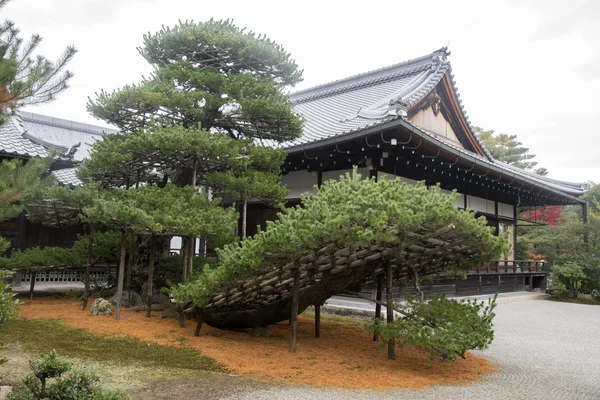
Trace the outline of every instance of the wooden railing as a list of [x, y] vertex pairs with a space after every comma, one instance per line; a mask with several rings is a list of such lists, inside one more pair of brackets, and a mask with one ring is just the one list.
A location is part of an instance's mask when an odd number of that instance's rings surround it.
[[545, 272], [544, 268], [545, 262], [544, 260], [496, 260], [485, 266], [479, 266], [470, 270], [469, 273], [485, 274], [486, 273], [494, 274], [499, 273], [541, 273]]

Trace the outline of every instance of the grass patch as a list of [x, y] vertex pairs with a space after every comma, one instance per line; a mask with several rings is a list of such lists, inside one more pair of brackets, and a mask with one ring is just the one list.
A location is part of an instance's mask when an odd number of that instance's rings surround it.
[[204, 356], [197, 350], [189, 348], [180, 348], [149, 343], [131, 338], [120, 338], [96, 336], [82, 329], [76, 329], [65, 326], [63, 322], [58, 320], [27, 319], [17, 319], [0, 328], [0, 342], [5, 344], [18, 343], [26, 350], [36, 350], [46, 354], [55, 349], [59, 354], [65, 356], [91, 359], [96, 361], [120, 364], [131, 364], [154, 365], [158, 367], [221, 372], [227, 372], [226, 368], [211, 358]]

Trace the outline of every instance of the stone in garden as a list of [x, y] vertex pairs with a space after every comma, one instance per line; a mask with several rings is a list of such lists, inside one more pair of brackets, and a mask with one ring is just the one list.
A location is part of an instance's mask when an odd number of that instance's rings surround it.
[[91, 311], [93, 315], [111, 315], [112, 313], [112, 305], [106, 300], [102, 298], [97, 298], [94, 302], [91, 307]]

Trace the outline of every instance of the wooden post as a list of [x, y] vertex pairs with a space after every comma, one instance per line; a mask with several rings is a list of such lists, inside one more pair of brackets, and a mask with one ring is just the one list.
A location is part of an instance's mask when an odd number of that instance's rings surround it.
[[501, 276], [498, 270], [498, 274], [497, 279], [498, 277], [497, 284], [497, 293], [500, 293], [501, 280]]
[[203, 313], [202, 309], [199, 309], [197, 313], [198, 315], [198, 321], [194, 332], [194, 336], [199, 336], [200, 331], [203, 324]]
[[316, 338], [320, 338], [320, 325], [321, 319], [320, 304], [315, 304], [315, 336]]
[[126, 233], [123, 231], [121, 235], [120, 252], [120, 258], [118, 274], [117, 281], [116, 304], [116, 308], [115, 319], [120, 321], [121, 302], [122, 298], [124, 275], [125, 264], [126, 250]]
[[196, 244], [196, 238], [195, 238], [191, 236], [189, 238], [189, 245], [188, 257], [187, 262], [188, 260], [187, 271], [187, 277], [191, 279], [191, 277], [192, 279], [194, 258], [196, 254], [195, 250]]
[[37, 276], [37, 272], [35, 271], [31, 271], [30, 274], [30, 286], [29, 299], [32, 300], [34, 291], [36, 276]]
[[[376, 300], [380, 302], [382, 301], [383, 279], [383, 275], [379, 275], [377, 278], [377, 285]], [[376, 302], [375, 317], [376, 323], [381, 323], [377, 321], [381, 319], [381, 304]], [[377, 342], [379, 338], [379, 333], [378, 329], [375, 329], [373, 337], [373, 341]]]
[[134, 259], [136, 251], [135, 250], [136, 244], [135, 235], [131, 233], [130, 238], [130, 247], [128, 260], [128, 264], [126, 274], [126, 285], [128, 293], [128, 306], [133, 306], [131, 301], [132, 297], [131, 292], [132, 294], [132, 274], [134, 263]]
[[[391, 264], [387, 263], [386, 268], [386, 303], [387, 319], [387, 323], [392, 323], [394, 319], [393, 310], [393, 295], [392, 288], [393, 290], [392, 271]], [[395, 338], [390, 338], [388, 342], [388, 359], [395, 360]]]
[[181, 238], [182, 242], [181, 247], [180, 253], [181, 251], [182, 261], [183, 266], [182, 281], [184, 284], [187, 279], [188, 263], [188, 251], [189, 247], [187, 242], [188, 238], [182, 236]]
[[152, 297], [153, 293], [153, 281], [154, 259], [154, 248], [153, 237], [150, 237], [150, 246], [149, 265], [148, 269], [147, 292], [146, 316], [148, 318], [152, 317], [151, 316]]
[[92, 262], [93, 248], [93, 236], [94, 232], [92, 223], [91, 225], [90, 223], [89, 232], [87, 255], [87, 262], [84, 277], [84, 290], [82, 306], [82, 310], [86, 310], [90, 293], [90, 271]]
[[290, 322], [291, 330], [291, 338], [289, 348], [290, 353], [296, 353], [297, 331], [298, 320], [297, 320], [299, 305], [299, 290], [300, 272], [299, 265], [298, 265], [295, 273], [293, 290], [292, 297], [292, 302]]
[[242, 218], [241, 237], [242, 239], [246, 238], [247, 226], [247, 208], [248, 202], [246, 197], [245, 196], [242, 205]]

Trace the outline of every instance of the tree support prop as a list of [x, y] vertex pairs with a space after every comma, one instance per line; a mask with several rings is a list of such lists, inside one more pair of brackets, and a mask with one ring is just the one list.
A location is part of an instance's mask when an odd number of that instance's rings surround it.
[[[375, 323], [378, 324], [381, 318], [381, 305], [382, 297], [383, 281], [383, 277], [384, 276], [380, 275], [377, 278], [377, 284], [376, 301], [379, 303], [376, 303], [375, 316]], [[379, 338], [379, 333], [378, 329], [375, 329], [373, 337], [373, 341], [377, 342]]]
[[320, 304], [315, 304], [315, 336], [316, 338], [320, 338], [320, 333], [321, 315]]
[[90, 224], [89, 233], [87, 255], [87, 261], [84, 278], [84, 292], [82, 306], [82, 310], [85, 311], [87, 307], [89, 295], [90, 295], [90, 271], [92, 262], [93, 244], [93, 233], [94, 235], [93, 225]]
[[150, 246], [149, 265], [148, 270], [147, 293], [146, 317], [151, 318], [151, 311], [153, 291], [153, 281], [154, 259], [154, 253], [153, 238], [150, 238]]
[[200, 331], [203, 324], [203, 313], [201, 309], [197, 311], [198, 317], [198, 321], [194, 332], [194, 336], [199, 336]]
[[291, 315], [290, 319], [291, 333], [291, 337], [289, 349], [290, 353], [296, 353], [297, 331], [298, 320], [299, 300], [299, 292], [300, 270], [301, 269], [297, 268], [295, 273], [292, 300]]
[[30, 284], [29, 299], [32, 300], [34, 291], [35, 283], [37, 272], [35, 271], [31, 271], [30, 274]]
[[[392, 269], [389, 263], [386, 266], [386, 300], [387, 304], [386, 308], [387, 316], [387, 323], [393, 323], [394, 318], [393, 311], [393, 295], [392, 291], [393, 287], [392, 274]], [[395, 360], [395, 338], [390, 338], [388, 341], [388, 359]]]
[[121, 309], [124, 275], [125, 269], [126, 247], [126, 241], [127, 237], [125, 232], [122, 232], [121, 236], [120, 251], [120, 260], [119, 265], [117, 285], [116, 302], [116, 308], [115, 319], [120, 321], [120, 313]]

